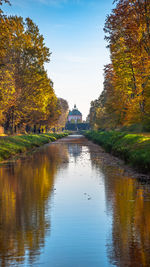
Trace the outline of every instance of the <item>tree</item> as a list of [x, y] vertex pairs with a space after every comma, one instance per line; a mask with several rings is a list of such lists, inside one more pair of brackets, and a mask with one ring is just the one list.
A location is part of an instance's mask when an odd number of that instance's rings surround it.
[[100, 97], [98, 100], [98, 105], [96, 109], [97, 115], [96, 114], [97, 121], [97, 125], [101, 124], [100, 121], [109, 121], [110, 127], [115, 127], [137, 123], [147, 125], [150, 121], [150, 62], [149, 58], [150, 54], [150, 1], [144, 0], [115, 0], [116, 5], [111, 14], [107, 17], [104, 30], [106, 34], [105, 38], [107, 41], [111, 56], [111, 72], [108, 66], [105, 69], [104, 80], [104, 90], [103, 94], [105, 95], [107, 100], [102, 107]]
[[58, 120], [57, 123], [57, 127], [60, 128], [65, 128], [65, 127], [67, 120], [68, 113], [69, 109], [68, 103], [65, 99], [61, 98], [58, 98], [58, 104], [60, 109], [61, 115], [60, 115]]
[[0, 108], [3, 119], [3, 123], [6, 129], [11, 129], [12, 133], [18, 127], [24, 127], [28, 124], [32, 125], [38, 124], [38, 126], [48, 124], [54, 124], [59, 114], [59, 109], [53, 87], [52, 82], [48, 77], [44, 67], [45, 62], [49, 62], [50, 58], [50, 54], [49, 49], [45, 46], [43, 37], [39, 32], [38, 26], [28, 17], [24, 22], [22, 17], [13, 16], [9, 17], [3, 16], [0, 20], [0, 36], [1, 40], [0, 44], [1, 46], [0, 63], [0, 101], [1, 105]]
[[[0, 5], [1, 7], [3, 3], [6, 3], [10, 5], [10, 1], [8, 0], [0, 0]], [[0, 19], [3, 15], [3, 12], [1, 8], [0, 9]]]

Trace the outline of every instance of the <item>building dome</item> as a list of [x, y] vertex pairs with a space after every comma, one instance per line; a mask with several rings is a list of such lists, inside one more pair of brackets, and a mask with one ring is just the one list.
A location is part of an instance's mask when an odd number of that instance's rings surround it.
[[70, 114], [68, 115], [77, 115], [81, 116], [82, 115], [80, 111], [78, 109], [74, 109], [68, 113]]
[[77, 108], [75, 104], [74, 107], [72, 111], [69, 111], [68, 117], [68, 121], [75, 120], [75, 122], [80, 121], [82, 121], [82, 114]]

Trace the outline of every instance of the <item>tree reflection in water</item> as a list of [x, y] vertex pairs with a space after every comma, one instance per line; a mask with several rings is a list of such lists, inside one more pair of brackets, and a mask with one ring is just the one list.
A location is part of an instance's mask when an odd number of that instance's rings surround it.
[[0, 266], [12, 266], [13, 264], [18, 265], [24, 262], [25, 258], [28, 254], [28, 262], [33, 263], [36, 259], [36, 258], [44, 244], [45, 236], [50, 232], [50, 218], [47, 217], [48, 199], [53, 193], [54, 180], [58, 169], [62, 164], [65, 169], [67, 165], [64, 163], [68, 161], [67, 150], [62, 146], [51, 145], [42, 149], [41, 149], [33, 155], [27, 160], [23, 161], [21, 160], [16, 163], [18, 164], [10, 164], [5, 167], [0, 167]]
[[68, 144], [68, 151], [70, 155], [74, 158], [74, 159], [76, 163], [77, 158], [80, 157], [80, 156], [82, 152], [82, 146], [78, 144]]
[[100, 154], [93, 152], [93, 149], [90, 149], [91, 160], [93, 167], [103, 172], [104, 181], [105, 185], [105, 191], [107, 207], [107, 212], [112, 215], [112, 233], [108, 240], [108, 255], [110, 262], [116, 266], [121, 267], [128, 267], [126, 266], [135, 267], [146, 267], [150, 266], [150, 184], [143, 184], [138, 180], [128, 176], [124, 174], [124, 170], [115, 166], [110, 162], [109, 167], [104, 161]]
[[[80, 253], [76, 245], [80, 263], [82, 258], [82, 260], [88, 264], [87, 257], [95, 263], [95, 254], [100, 263], [101, 262], [99, 248], [101, 239], [105, 239], [102, 232], [100, 238], [97, 234], [100, 226], [96, 222], [101, 222], [100, 217], [104, 216], [107, 224], [107, 219], [112, 222], [111, 232], [104, 230], [105, 236], [109, 232], [107, 240], [107, 253], [110, 262], [110, 266], [127, 267], [125, 266], [136, 267], [150, 267], [150, 185], [141, 183], [125, 174], [123, 169], [110, 162], [104, 160], [103, 153], [99, 153], [99, 147], [89, 143], [88, 148], [86, 145], [87, 141], [81, 138], [74, 138], [74, 140], [67, 138], [64, 143], [61, 140], [40, 150], [25, 161], [20, 160], [17, 164], [12, 164], [0, 168], [0, 266], [20, 266], [27, 263], [31, 264], [37, 262], [38, 254], [40, 257], [41, 248], [45, 246], [45, 239], [49, 234], [51, 228], [49, 214], [49, 199], [53, 196], [54, 188], [54, 181], [57, 173], [62, 174], [62, 170], [69, 165], [68, 174], [69, 179], [64, 180], [60, 185], [64, 190], [66, 185], [73, 185], [72, 192], [74, 192], [74, 185], [76, 190], [73, 198], [78, 222], [84, 222], [89, 227], [92, 221], [94, 226], [92, 229], [95, 235], [92, 245], [86, 242], [84, 247], [88, 252], [84, 258]], [[63, 199], [62, 207], [66, 205], [66, 199], [71, 202], [68, 187], [66, 187], [66, 191], [61, 192], [57, 200], [58, 202]], [[98, 175], [103, 185], [97, 191], [98, 182], [89, 175]], [[59, 217], [57, 227], [61, 230], [59, 231], [64, 237], [64, 230]], [[66, 220], [67, 209], [62, 210], [61, 216], [64, 220], [64, 225], [66, 225]], [[85, 194], [91, 187], [92, 199], [88, 201]], [[58, 241], [58, 235], [56, 241], [56, 251], [63, 251]], [[70, 250], [70, 238], [74, 238], [74, 232], [70, 228], [69, 245]], [[82, 235], [77, 237], [77, 244], [84, 241]], [[77, 175], [70, 178], [71, 171], [77, 169]], [[102, 193], [105, 186], [105, 198], [99, 198], [99, 194]], [[88, 227], [85, 240], [89, 240], [90, 232]], [[70, 211], [73, 211], [71, 215], [74, 219], [74, 211], [69, 202]], [[107, 216], [105, 216], [102, 205], [105, 207], [106, 202]], [[86, 175], [80, 176], [80, 167]], [[96, 252], [93, 254], [89, 254], [89, 248]], [[61, 242], [68, 244], [66, 237]], [[82, 203], [81, 210], [78, 204], [76, 208], [76, 203]], [[68, 192], [68, 195], [62, 198], [64, 192]], [[99, 204], [99, 199], [104, 199], [104, 202]], [[107, 258], [104, 257], [103, 262], [108, 263]], [[68, 164], [70, 153], [71, 165]], [[97, 210], [93, 211], [96, 203]], [[73, 158], [78, 160], [72, 163]], [[89, 171], [92, 163], [92, 172]], [[76, 182], [79, 184], [74, 184], [74, 177]], [[94, 201], [94, 193], [97, 196]], [[70, 262], [76, 258], [70, 258]], [[75, 223], [70, 225], [74, 228]], [[64, 259], [69, 255], [65, 254]], [[87, 170], [90, 172], [88, 177]], [[105, 250], [102, 248], [101, 253]], [[93, 219], [91, 214], [94, 214]]]

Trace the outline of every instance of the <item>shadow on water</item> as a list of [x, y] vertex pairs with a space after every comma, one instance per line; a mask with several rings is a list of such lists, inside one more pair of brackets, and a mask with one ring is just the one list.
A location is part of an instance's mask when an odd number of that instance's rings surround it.
[[106, 267], [110, 266], [127, 267], [150, 267], [150, 185], [146, 183], [142, 183], [125, 172], [123, 168], [119, 163], [115, 164], [113, 160], [105, 160], [109, 156], [101, 150], [98, 146], [89, 142], [83, 136], [72, 136], [57, 141], [50, 145], [46, 145], [28, 158], [0, 167], [0, 266], [49, 266], [53, 267], [57, 266], [64, 267]]

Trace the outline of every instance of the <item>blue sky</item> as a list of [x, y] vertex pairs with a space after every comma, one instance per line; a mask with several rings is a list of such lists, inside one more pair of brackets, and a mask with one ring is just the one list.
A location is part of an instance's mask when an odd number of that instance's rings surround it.
[[112, 4], [113, 0], [11, 0], [12, 6], [4, 5], [3, 9], [7, 14], [18, 15], [24, 17], [30, 17], [38, 25], [40, 32], [44, 37], [46, 45], [52, 53], [50, 63], [45, 65], [48, 72], [48, 76], [53, 80], [56, 95], [67, 100], [71, 110], [75, 103], [83, 115], [85, 119], [90, 109], [90, 102], [98, 97], [103, 88], [103, 68], [105, 64], [109, 63], [109, 52], [106, 48], [106, 43], [104, 40], [104, 34], [103, 29], [106, 15], [109, 14], [114, 6]]

